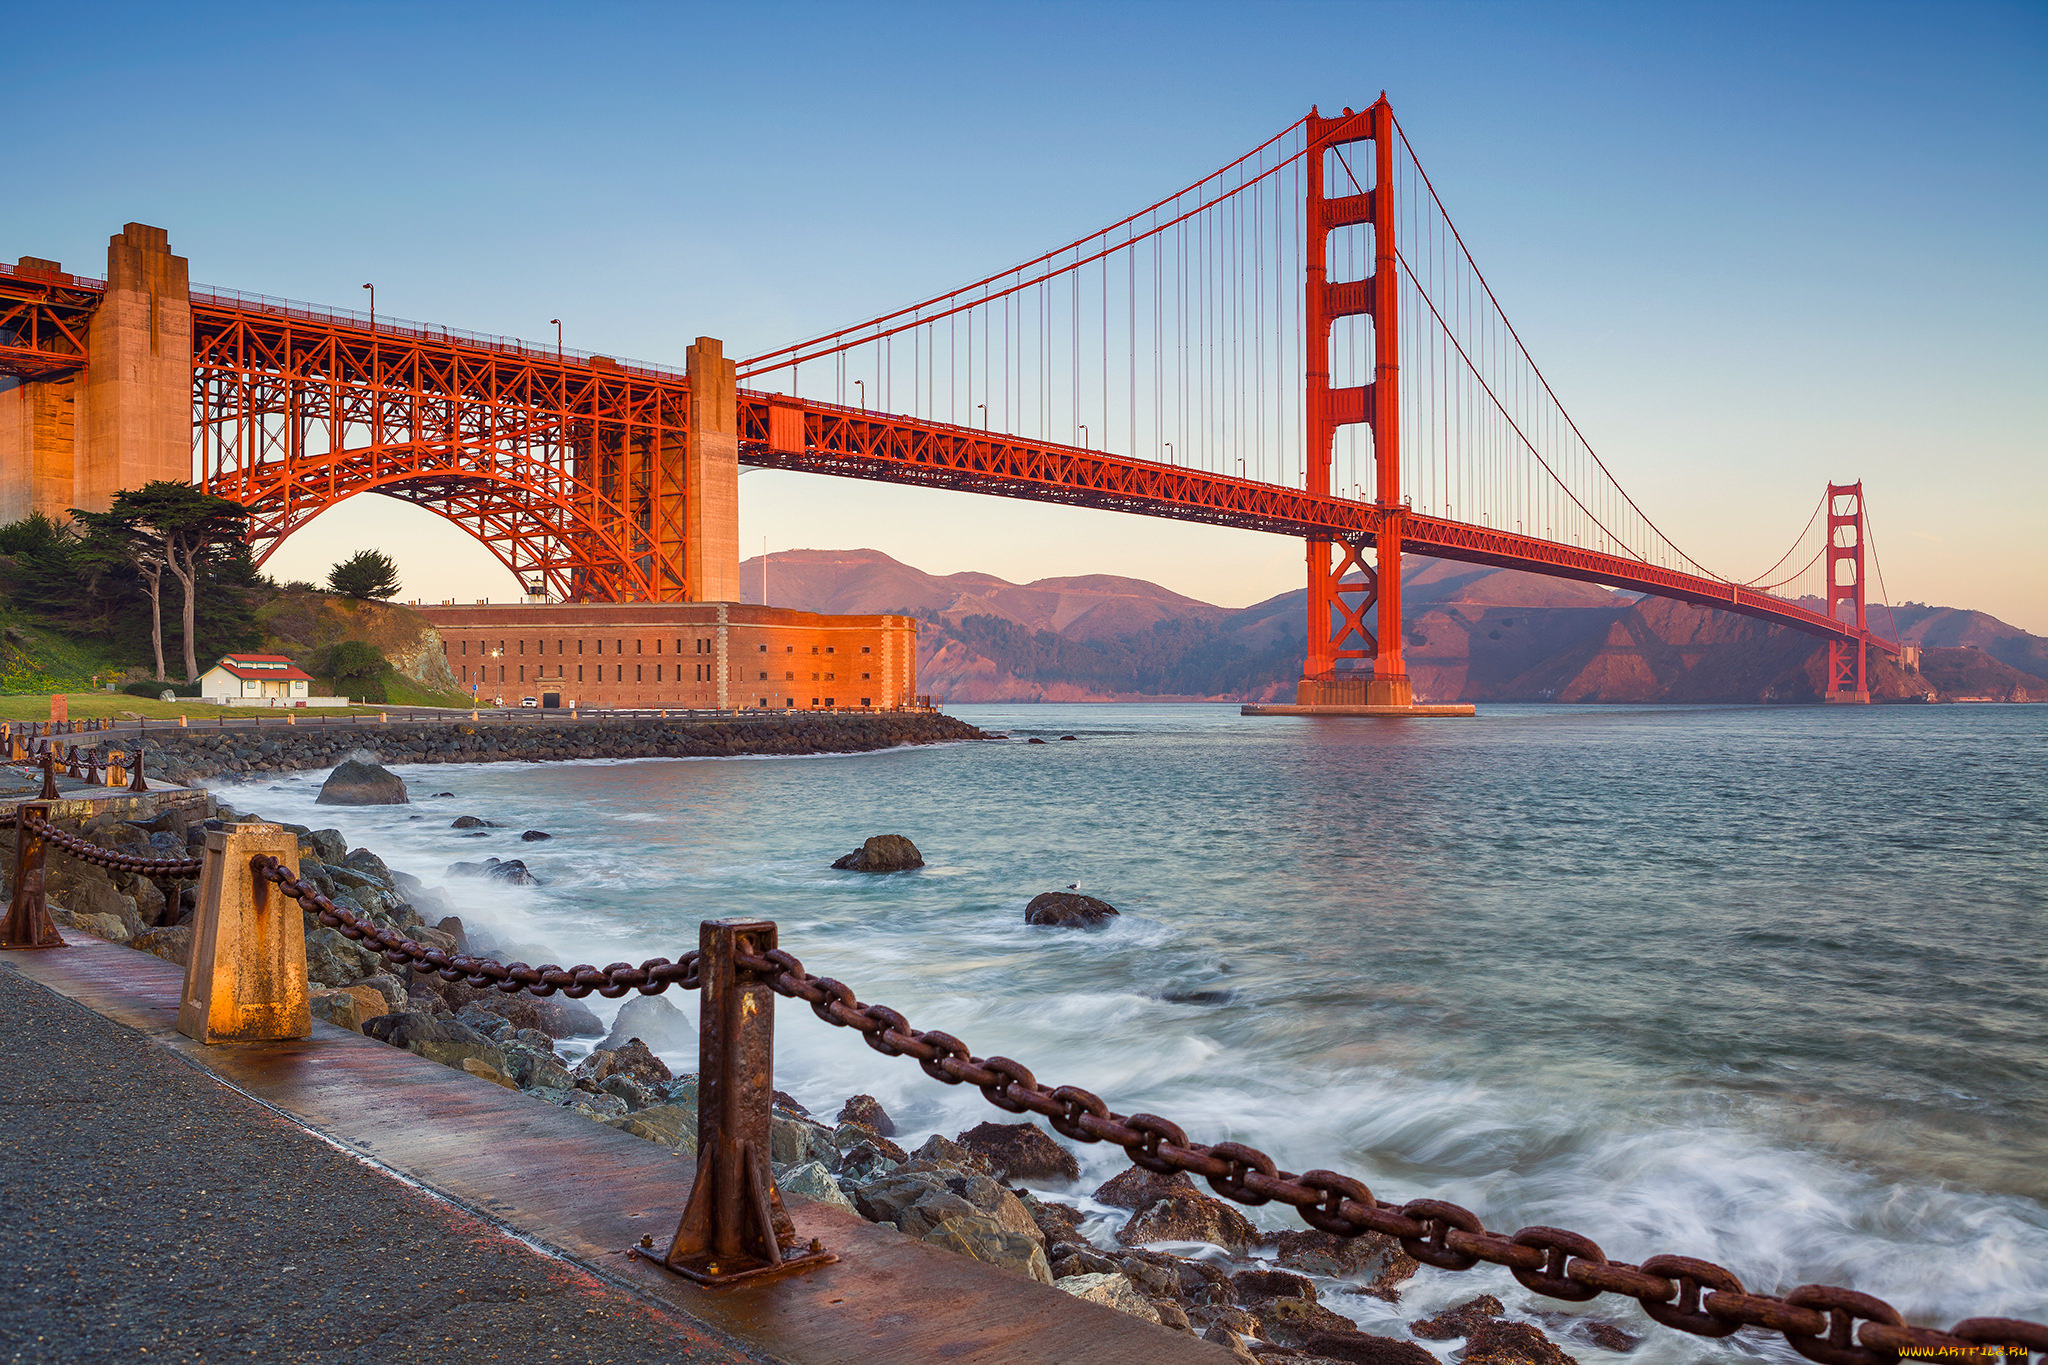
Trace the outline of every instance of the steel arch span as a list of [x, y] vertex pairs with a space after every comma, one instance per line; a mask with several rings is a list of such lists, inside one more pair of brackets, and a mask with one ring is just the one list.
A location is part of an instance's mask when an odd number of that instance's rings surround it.
[[204, 486], [249, 508], [259, 562], [315, 515], [359, 493], [380, 492], [429, 508], [473, 535], [524, 582], [573, 600], [682, 600], [688, 593], [682, 462], [688, 431], [688, 385], [681, 376], [628, 369], [599, 359], [514, 350], [444, 329], [394, 327], [235, 295], [194, 293], [194, 456]]

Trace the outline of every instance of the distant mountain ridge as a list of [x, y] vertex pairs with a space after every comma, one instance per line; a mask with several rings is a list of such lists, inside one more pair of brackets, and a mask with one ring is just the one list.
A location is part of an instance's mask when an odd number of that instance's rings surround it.
[[[982, 572], [929, 575], [876, 550], [790, 550], [768, 557], [766, 584], [773, 604], [825, 612], [906, 614], [920, 617], [920, 689], [948, 702], [1292, 699], [1305, 645], [1305, 589], [1236, 610], [1201, 602], [1147, 581], [1107, 575], [1050, 578], [1019, 585]], [[1411, 557], [1404, 564], [1405, 645], [1418, 700], [1610, 702], [1795, 702], [1817, 700], [1824, 682], [1825, 647], [1810, 637], [1745, 617], [1523, 572]], [[1872, 695], [1885, 700], [1941, 700], [1969, 697], [2048, 701], [2048, 642], [1979, 612], [1908, 604], [1894, 610], [1903, 640], [1925, 646], [1919, 672], [1873, 660]], [[744, 600], [760, 602], [764, 562], [757, 556], [741, 566]]]

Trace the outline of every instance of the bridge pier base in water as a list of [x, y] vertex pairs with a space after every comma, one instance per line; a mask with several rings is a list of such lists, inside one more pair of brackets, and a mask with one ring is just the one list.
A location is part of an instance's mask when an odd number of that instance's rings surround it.
[[1292, 705], [1277, 703], [1245, 703], [1240, 712], [1246, 715], [1292, 715], [1454, 717], [1475, 716], [1477, 707], [1469, 703], [1415, 704], [1410, 680], [1404, 675], [1387, 679], [1362, 673], [1355, 676], [1305, 677], [1298, 683], [1296, 703]]

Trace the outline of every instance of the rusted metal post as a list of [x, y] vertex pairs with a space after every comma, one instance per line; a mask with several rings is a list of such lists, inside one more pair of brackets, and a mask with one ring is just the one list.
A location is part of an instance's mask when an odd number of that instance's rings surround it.
[[39, 801], [54, 801], [60, 799], [56, 781], [56, 756], [54, 747], [46, 740], [42, 756], [42, 767], [43, 781], [38, 797]]
[[267, 853], [295, 876], [298, 868], [298, 837], [278, 825], [250, 823], [208, 832], [194, 932], [177, 1023], [180, 1032], [203, 1043], [298, 1039], [312, 1035], [303, 918], [299, 905], [268, 880], [254, 875], [251, 858]]
[[131, 773], [126, 790], [133, 793], [145, 793], [150, 790], [144, 777], [145, 751], [139, 747], [134, 753]]
[[715, 1285], [815, 1267], [836, 1260], [815, 1240], [801, 1242], [774, 1182], [770, 1162], [773, 1085], [773, 991], [764, 979], [738, 964], [738, 952], [765, 953], [776, 946], [776, 925], [770, 921], [704, 921], [700, 928], [701, 1007], [697, 1174], [688, 1203], [662, 1265], [700, 1284]]
[[0, 949], [19, 950], [66, 947], [49, 914], [46, 897], [45, 863], [47, 842], [40, 825], [49, 818], [51, 807], [38, 801], [17, 806], [15, 850], [11, 898], [4, 920], [0, 920]]

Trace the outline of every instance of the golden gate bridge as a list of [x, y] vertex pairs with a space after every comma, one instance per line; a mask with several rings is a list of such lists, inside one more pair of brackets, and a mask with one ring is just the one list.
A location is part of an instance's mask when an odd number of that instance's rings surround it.
[[[1308, 115], [1212, 174], [1106, 227], [971, 284], [736, 362], [703, 338], [682, 370], [223, 289], [189, 288], [191, 451], [183, 474], [249, 508], [258, 561], [321, 512], [358, 493], [381, 492], [431, 509], [475, 537], [523, 581], [575, 601], [700, 601], [736, 593], [735, 572], [707, 553], [728, 496], [704, 478], [719, 460], [1228, 525], [1302, 539], [1308, 588], [1307, 652], [1297, 702], [1316, 707], [1408, 708], [1413, 700], [1402, 656], [1401, 555], [1408, 552], [1578, 579], [1748, 615], [1827, 641], [1827, 700], [1867, 700], [1868, 651], [1899, 651], [1869, 626], [1865, 573], [1877, 570], [1861, 483], [1829, 484], [1784, 556], [1751, 578], [1717, 573], [1678, 546], [1620, 484], [1527, 352], [1384, 97], [1367, 109]], [[105, 319], [111, 286], [30, 258], [0, 270], [0, 370], [32, 388], [89, 373], [95, 346], [124, 344]]]

